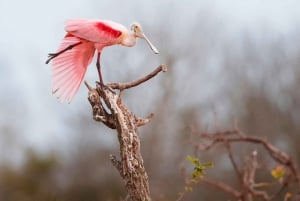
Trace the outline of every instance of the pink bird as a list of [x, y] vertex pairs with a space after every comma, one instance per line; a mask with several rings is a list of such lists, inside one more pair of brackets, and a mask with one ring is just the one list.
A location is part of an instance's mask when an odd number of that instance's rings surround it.
[[159, 51], [152, 44], [143, 32], [141, 27], [138, 23], [134, 23], [129, 30], [121, 24], [112, 21], [104, 20], [73, 19], [66, 22], [65, 26], [65, 30], [67, 33], [63, 39], [57, 53], [50, 53], [49, 58], [46, 62], [47, 65], [52, 59], [52, 79], [53, 77], [52, 86], [52, 93], [57, 95], [60, 100], [69, 102], [73, 99], [77, 92], [86, 72], [88, 66], [92, 61], [95, 51], [97, 51], [97, 58], [96, 65], [98, 72], [100, 82], [103, 86], [103, 81], [100, 66], [100, 56], [103, 48], [109, 46], [118, 44], [129, 47], [135, 46], [137, 37], [145, 40], [156, 55]]

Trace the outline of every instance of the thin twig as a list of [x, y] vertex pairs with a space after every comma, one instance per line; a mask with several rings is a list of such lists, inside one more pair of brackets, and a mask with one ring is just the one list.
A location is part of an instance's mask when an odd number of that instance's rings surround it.
[[232, 152], [230, 142], [229, 144], [227, 140], [225, 140], [224, 143], [228, 152], [229, 158], [233, 166], [238, 178], [239, 178], [241, 184], [242, 182], [242, 174], [237, 165], [235, 160], [234, 159], [233, 154]]
[[229, 185], [219, 181], [215, 181], [210, 179], [204, 178], [203, 177], [200, 181], [204, 183], [205, 184], [206, 184], [215, 188], [223, 191], [226, 192], [231, 195], [235, 197], [235, 198], [239, 198], [241, 195], [241, 193], [230, 186]]
[[141, 118], [135, 117], [136, 122], [135, 120], [135, 122], [138, 128], [139, 127], [143, 126], [150, 122], [154, 115], [152, 112], [151, 114], [150, 114], [145, 118]]
[[119, 89], [121, 91], [125, 89], [131, 88], [139, 85], [143, 83], [157, 75], [160, 72], [166, 72], [167, 70], [167, 66], [162, 64], [162, 65], [159, 66], [153, 71], [147, 75], [141, 78], [134, 81], [123, 83], [108, 83], [107, 86], [113, 89]]
[[[292, 162], [290, 156], [273, 145], [265, 140], [258, 137], [246, 136], [241, 136], [239, 137], [231, 138], [227, 138], [226, 141], [230, 142], [228, 143], [235, 142], [249, 142], [263, 145], [269, 153], [272, 158], [279, 163], [290, 167], [293, 173], [298, 174], [296, 169], [294, 164]], [[218, 144], [219, 143], [223, 143], [224, 141], [224, 137], [217, 137], [215, 136], [220, 136], [223, 134], [230, 135], [226, 132], [221, 132], [223, 133], [217, 133], [212, 135], [210, 134], [201, 134], [200, 137], [209, 139], [213, 140], [212, 142], [205, 147], [205, 150], [209, 149]], [[298, 177], [300, 176], [296, 175], [298, 176], [297, 183], [299, 179]]]
[[[252, 200], [256, 197], [260, 197], [264, 200], [269, 201], [275, 198], [278, 194], [278, 193], [270, 197], [267, 192], [262, 190], [257, 190], [257, 184], [255, 183], [255, 179], [256, 171], [258, 166], [257, 157], [257, 153], [255, 150], [252, 154], [251, 159], [248, 163], [248, 167], [242, 173], [238, 168], [233, 156], [231, 149], [231, 143], [241, 142], [248, 143], [261, 144], [269, 154], [276, 162], [285, 166], [290, 170], [290, 179], [286, 178], [291, 182], [295, 182], [300, 190], [300, 178], [299, 173], [296, 167], [295, 163], [289, 155], [273, 145], [265, 139], [260, 137], [248, 136], [236, 128], [234, 130], [230, 130], [221, 132], [211, 133], [202, 133], [197, 135], [201, 138], [201, 144], [199, 143], [202, 146], [197, 146], [198, 149], [203, 150], [208, 150], [214, 147], [219, 144], [225, 144], [228, 152], [229, 158], [240, 180], [242, 177], [242, 184], [241, 199]], [[280, 191], [288, 185], [286, 181]], [[223, 191], [227, 192], [228, 190], [223, 189]], [[203, 140], [207, 140], [208, 142], [203, 142]], [[197, 141], [193, 143], [197, 145]], [[220, 186], [219, 189], [222, 189]]]

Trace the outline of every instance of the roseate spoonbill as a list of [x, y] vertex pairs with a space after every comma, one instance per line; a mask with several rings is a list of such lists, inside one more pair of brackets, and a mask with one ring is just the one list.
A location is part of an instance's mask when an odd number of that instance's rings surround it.
[[100, 82], [103, 86], [103, 81], [101, 73], [100, 58], [101, 52], [104, 47], [118, 44], [121, 45], [131, 47], [136, 44], [136, 39], [140, 38], [145, 40], [156, 55], [159, 52], [149, 40], [143, 32], [141, 27], [138, 23], [134, 23], [129, 30], [122, 25], [113, 21], [105, 20], [74, 19], [70, 20], [66, 21], [65, 30], [67, 33], [64, 37], [57, 53], [50, 53], [46, 62], [47, 65], [53, 59], [52, 66], [52, 93], [57, 95], [60, 100], [70, 102], [77, 92], [85, 74], [88, 66], [92, 61], [95, 51], [97, 51], [97, 58], [96, 65], [98, 72]]

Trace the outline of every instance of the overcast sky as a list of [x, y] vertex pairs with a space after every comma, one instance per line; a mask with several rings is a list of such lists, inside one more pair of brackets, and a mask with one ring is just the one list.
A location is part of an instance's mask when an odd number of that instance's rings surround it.
[[[87, 106], [85, 87], [79, 88], [83, 97], [76, 96], [74, 102], [69, 105], [59, 103], [51, 94], [51, 75], [49, 67], [44, 64], [47, 54], [56, 50], [64, 33], [63, 24], [66, 19], [73, 18], [88, 18], [111, 19], [128, 26], [134, 21], [139, 21], [151, 33], [157, 23], [166, 18], [173, 24], [167, 24], [163, 27], [167, 30], [169, 26], [173, 26], [179, 39], [181, 33], [188, 31], [193, 22], [198, 20], [199, 12], [211, 12], [225, 24], [224, 34], [234, 37], [243, 31], [260, 32], [262, 27], [266, 27], [275, 33], [287, 34], [299, 28], [300, 18], [300, 3], [296, 0], [253, 0], [249, 1], [227, 0], [177, 1], [173, 0], [165, 1], [158, 0], [154, 1], [138, 1], [130, 0], [126, 1], [108, 0], [75, 0], [69, 1], [51, 0], [47, 1], [31, 0], [24, 1], [16, 0], [1, 0], [0, 5], [0, 99], [1, 106], [0, 121], [0, 127], [10, 122], [22, 131], [18, 139], [34, 147], [46, 147], [58, 141], [69, 140], [64, 136], [60, 136], [61, 130], [66, 129], [64, 120], [69, 114], [73, 114], [82, 105]], [[157, 63], [165, 63], [161, 58], [157, 59]], [[130, 55], [136, 54], [135, 50], [130, 50]], [[137, 43], [142, 49], [145, 44]], [[119, 52], [126, 49], [112, 49]], [[111, 56], [112, 50], [105, 55]], [[158, 48], [161, 46], [152, 41]], [[105, 58], [105, 62], [109, 62], [109, 58]], [[106, 68], [104, 71], [109, 72]]]

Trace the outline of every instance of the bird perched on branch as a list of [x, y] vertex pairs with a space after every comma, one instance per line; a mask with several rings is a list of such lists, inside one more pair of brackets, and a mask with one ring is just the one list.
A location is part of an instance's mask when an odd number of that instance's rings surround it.
[[149, 40], [143, 32], [141, 27], [138, 23], [134, 23], [129, 30], [121, 24], [112, 21], [104, 20], [74, 19], [66, 21], [65, 28], [66, 34], [63, 39], [61, 45], [56, 53], [50, 53], [46, 62], [47, 65], [52, 60], [52, 80], [53, 94], [56, 94], [60, 100], [70, 102], [77, 92], [86, 72], [88, 66], [91, 62], [94, 56], [95, 50], [97, 53], [97, 59], [96, 64], [98, 72], [100, 84], [104, 86], [101, 72], [100, 59], [101, 52], [104, 47], [115, 45], [121, 45], [131, 47], [136, 44], [136, 39], [140, 38], [145, 40], [156, 55], [159, 52]]

